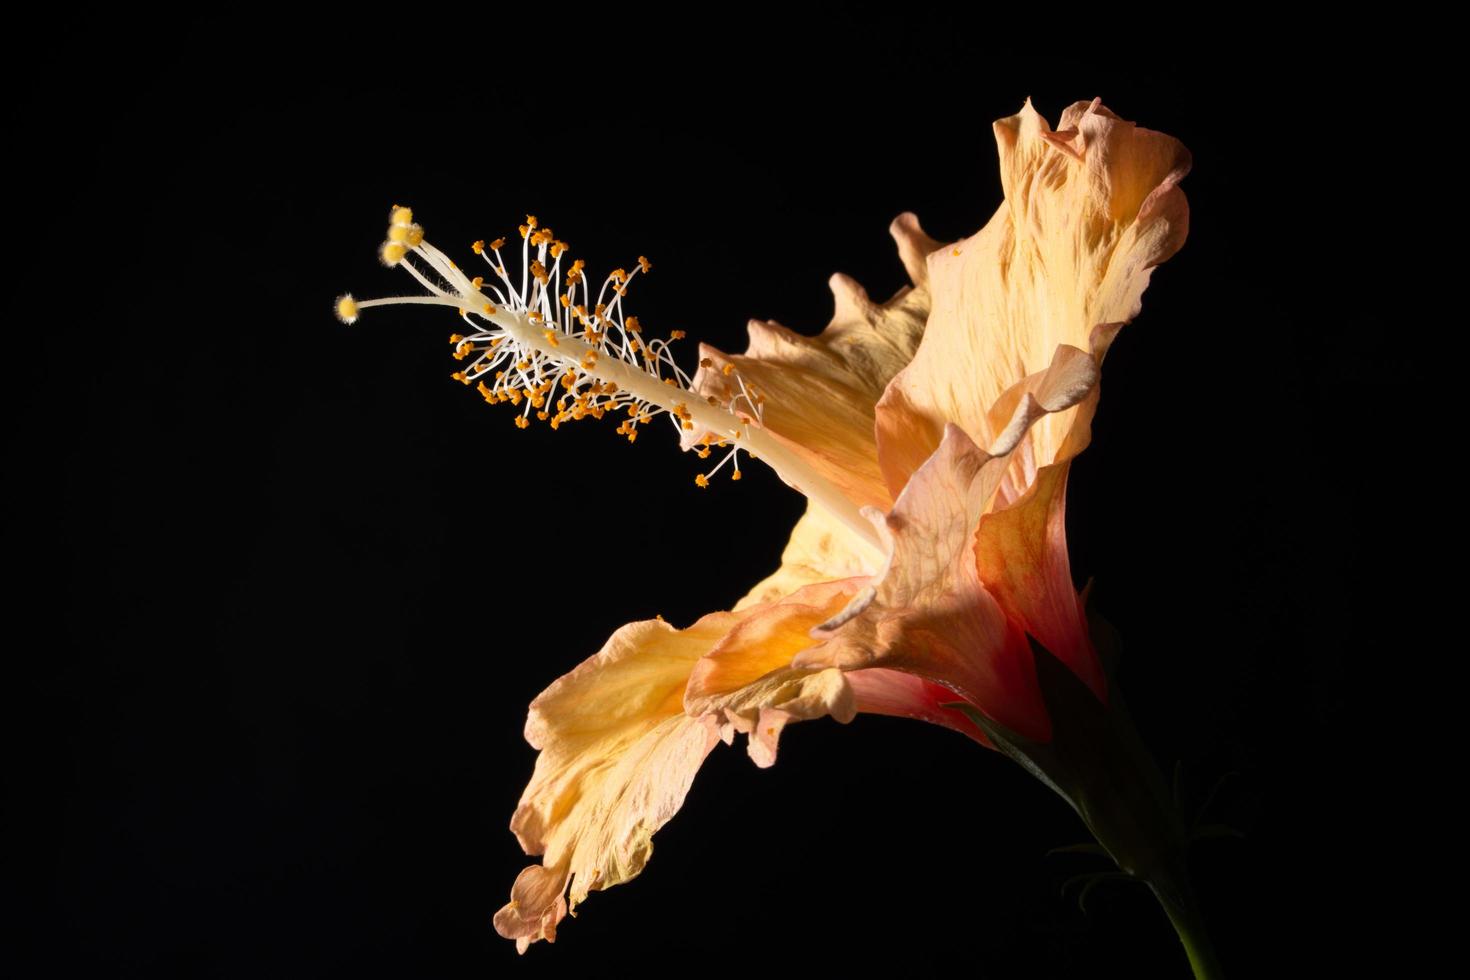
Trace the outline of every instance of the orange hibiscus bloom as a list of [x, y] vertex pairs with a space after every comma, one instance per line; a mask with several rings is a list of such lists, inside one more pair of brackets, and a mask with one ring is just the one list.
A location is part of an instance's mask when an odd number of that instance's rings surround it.
[[[750, 450], [811, 499], [774, 572], [729, 611], [712, 612], [682, 630], [656, 619], [625, 625], [597, 652], [532, 702], [525, 736], [541, 754], [510, 825], [526, 852], [542, 858], [519, 875], [494, 927], [521, 947], [555, 937], [559, 922], [590, 893], [636, 877], [651, 855], [653, 834], [678, 810], [700, 765], [716, 743], [744, 733], [754, 762], [770, 766], [787, 723], [829, 715], [844, 723], [863, 710], [943, 724], [988, 745], [997, 731], [1045, 746], [1055, 729], [1031, 644], [1043, 646], [1104, 704], [1109, 690], [1071, 577], [1064, 534], [1065, 486], [1070, 461], [1088, 445], [1103, 356], [1118, 329], [1135, 315], [1152, 270], [1183, 245], [1189, 210], [1178, 184], [1189, 169], [1189, 154], [1177, 140], [1124, 121], [1093, 100], [1068, 107], [1055, 130], [1029, 105], [995, 125], [1005, 200], [987, 225], [967, 240], [942, 245], [925, 235], [913, 215], [901, 215], [890, 228], [913, 285], [880, 305], [847, 277], [834, 276], [835, 316], [819, 337], [803, 336], [774, 323], [752, 322], [748, 350], [732, 356], [704, 346], [694, 376], [676, 369], [665, 341], [648, 341], [620, 304], [630, 275], [618, 270], [594, 301], [580, 270], [560, 264], [566, 246], [530, 218], [521, 231], [529, 277], [517, 289], [499, 260], [501, 242], [483, 251], [502, 283], [498, 290], [466, 275], [425, 242], [408, 214], [397, 214], [383, 259], [409, 267], [432, 292], [411, 300], [456, 307], [473, 332], [451, 338], [468, 367], [455, 377], [521, 409], [518, 424], [626, 412], [621, 435], [661, 413], [674, 420], [686, 448], [700, 452]], [[376, 302], [343, 297], [338, 312], [348, 321]], [[414, 268], [410, 255], [440, 274], [441, 284]]]

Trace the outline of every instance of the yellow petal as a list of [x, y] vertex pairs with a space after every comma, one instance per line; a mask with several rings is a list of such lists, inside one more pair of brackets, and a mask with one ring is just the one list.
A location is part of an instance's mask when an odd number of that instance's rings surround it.
[[680, 631], [659, 620], [632, 623], [615, 632], [601, 651], [558, 680], [532, 702], [526, 728], [527, 740], [540, 751], [533, 776], [510, 823], [527, 854], [543, 854], [543, 868], [529, 867], [517, 880], [510, 903], [495, 916], [496, 930], [522, 947], [540, 938], [554, 940], [556, 923], [569, 908], [561, 896], [570, 885], [572, 910], [591, 891], [629, 880], [640, 872], [652, 850], [651, 835], [677, 811], [702, 760], [718, 739], [712, 724], [683, 714], [683, 695], [691, 667], [739, 621], [733, 613], [715, 613]]
[[854, 693], [840, 670], [792, 668], [793, 658], [813, 643], [809, 631], [838, 613], [866, 582], [865, 578], [819, 584], [802, 590], [741, 623], [693, 668], [684, 702], [689, 715], [711, 717], [719, 724], [722, 737], [729, 742], [737, 731], [749, 735], [748, 754], [762, 768], [774, 764], [780, 733], [789, 722], [830, 715], [845, 724], [857, 713]]
[[757, 604], [775, 601], [805, 587], [834, 580], [872, 575], [882, 563], [883, 556], [855, 534], [822, 505], [809, 502], [805, 513], [798, 521], [782, 554], [780, 568], [754, 587], [734, 608], [738, 611]]
[[[888, 506], [891, 499], [878, 468], [874, 429], [874, 407], [891, 378], [913, 358], [929, 312], [929, 299], [921, 278], [884, 304], [873, 303], [858, 283], [839, 273], [829, 281], [835, 300], [835, 314], [826, 329], [816, 337], [805, 336], [774, 322], [754, 320], [749, 325], [749, 346], [743, 355], [727, 355], [705, 344], [700, 348], [701, 367], [694, 379], [694, 391], [724, 401], [741, 393], [740, 382], [763, 397], [761, 425], [805, 460], [858, 505]], [[902, 215], [890, 228], [911, 275], [921, 273], [919, 257], [937, 244], [924, 235], [913, 215]], [[693, 431], [684, 440], [689, 445], [704, 435]]]
[[[1060, 131], [1054, 132], [1028, 101], [1019, 114], [995, 123], [1006, 199], [986, 227], [970, 238], [929, 254], [928, 271], [933, 310], [914, 361], [895, 378], [879, 407], [878, 449], [886, 482], [895, 494], [922, 460], [938, 447], [946, 421], [957, 424], [980, 445], [990, 447], [998, 436], [987, 413], [1008, 389], [1047, 364], [1060, 344], [1091, 350], [1095, 326], [1127, 322], [1136, 314], [1152, 269], [1179, 249], [1187, 232], [1189, 208], [1177, 184], [1189, 170], [1189, 152], [1175, 139], [1119, 119], [1096, 102], [1075, 104], [1063, 114]], [[1076, 418], [1075, 411], [1043, 420], [1032, 432], [1030, 452], [1039, 467], [1055, 460]]]
[[[752, 731], [751, 755], [764, 765], [774, 756], [775, 738], [786, 721], [829, 713], [849, 721], [855, 700], [839, 671], [773, 680], [794, 654], [812, 643], [808, 630], [843, 607], [860, 585], [856, 582], [833, 582], [802, 590], [780, 602], [757, 605], [737, 613], [713, 613], [681, 631], [660, 620], [633, 623], [618, 630], [601, 651], [555, 682], [532, 702], [525, 736], [541, 753], [511, 825], [526, 852], [544, 858], [517, 876], [510, 902], [495, 915], [496, 930], [523, 949], [538, 939], [554, 940], [558, 923], [593, 891], [625, 882], [640, 873], [652, 852], [651, 836], [678, 811], [702, 761], [723, 732]], [[709, 701], [686, 713], [685, 698], [696, 670]], [[762, 722], [764, 728], [745, 727], [746, 718]]]

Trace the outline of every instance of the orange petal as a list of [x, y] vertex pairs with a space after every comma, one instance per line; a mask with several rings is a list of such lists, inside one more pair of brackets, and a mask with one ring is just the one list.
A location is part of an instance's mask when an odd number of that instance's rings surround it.
[[[1119, 119], [1097, 102], [1076, 104], [1063, 113], [1061, 130], [1054, 132], [1028, 101], [1019, 114], [994, 124], [1006, 199], [986, 227], [970, 238], [929, 254], [928, 273], [933, 306], [926, 332], [912, 363], [895, 378], [879, 406], [878, 450], [886, 483], [894, 493], [939, 444], [945, 422], [955, 422], [981, 446], [990, 446], [999, 435], [987, 412], [1014, 384], [1044, 367], [1060, 344], [1089, 350], [1096, 325], [1125, 323], [1135, 315], [1152, 270], [1181, 247], [1188, 228], [1188, 205], [1177, 185], [1191, 166], [1188, 151], [1175, 139]], [[1038, 466], [1054, 462], [1076, 417], [1063, 415], [1043, 420], [1032, 433], [1030, 451]]]
[[1026, 637], [982, 585], [974, 557], [975, 525], [1004, 474], [1008, 459], [985, 454], [958, 426], [949, 425], [937, 452], [916, 471], [884, 522], [891, 541], [891, 560], [867, 595], [813, 634], [826, 641], [798, 655], [794, 666], [812, 668], [824, 666], [855, 670], [878, 667], [903, 671], [947, 687], [1002, 724], [1023, 735], [1045, 741], [1051, 736]]
[[787, 723], [829, 715], [846, 724], [856, 713], [856, 699], [842, 671], [834, 669], [802, 670], [791, 666], [794, 657], [813, 643], [809, 632], [841, 610], [864, 584], [863, 578], [811, 586], [743, 620], [692, 671], [685, 699], [686, 711], [693, 716], [709, 716], [719, 725], [722, 736], [728, 743], [736, 732], [748, 734], [748, 754], [762, 768], [774, 764], [780, 734]]
[[1008, 614], [1085, 681], [1100, 700], [1107, 701], [1107, 689], [1103, 669], [1090, 640], [1083, 603], [1073, 586], [1065, 537], [1065, 493], [1068, 462], [1043, 467], [1025, 495], [1016, 505], [983, 516], [975, 542], [979, 578]]
[[[652, 852], [651, 836], [680, 808], [697, 770], [723, 731], [728, 741], [735, 730], [751, 732], [750, 755], [765, 766], [774, 758], [776, 739], [787, 721], [830, 713], [844, 721], [851, 718], [856, 701], [841, 671], [801, 671], [776, 679], [796, 652], [811, 644], [809, 630], [844, 606], [861, 582], [830, 582], [804, 589], [778, 602], [761, 604], [736, 613], [712, 613], [681, 631], [660, 620], [632, 623], [615, 632], [601, 651], [555, 682], [532, 703], [526, 728], [527, 741], [540, 750], [534, 773], [510, 825], [528, 854], [543, 854], [542, 864], [526, 868], [515, 881], [510, 902], [495, 915], [495, 929], [524, 949], [537, 939], [555, 940], [558, 923], [593, 891], [628, 881], [640, 873]], [[696, 708], [685, 713], [686, 689]]]
[[[832, 321], [818, 337], [805, 336], [774, 322], [754, 320], [749, 325], [750, 344], [743, 355], [727, 355], [701, 344], [700, 359], [711, 363], [695, 374], [693, 390], [724, 402], [740, 393], [740, 381], [765, 397], [760, 424], [858, 504], [885, 507], [892, 501], [878, 467], [874, 431], [874, 407], [891, 378], [913, 358], [929, 312], [928, 294], [919, 277], [914, 288], [901, 290], [885, 304], [874, 304], [856, 281], [838, 273], [829, 281], [836, 305]], [[919, 257], [937, 244], [924, 235], [913, 215], [902, 215], [890, 228], [911, 275], [919, 270]], [[684, 438], [687, 447], [702, 438], [705, 433], [691, 430]]]

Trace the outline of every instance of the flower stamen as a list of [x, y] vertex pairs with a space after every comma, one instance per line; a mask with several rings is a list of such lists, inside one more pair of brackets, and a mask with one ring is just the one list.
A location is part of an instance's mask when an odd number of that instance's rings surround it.
[[565, 422], [617, 412], [626, 416], [615, 431], [633, 443], [641, 425], [666, 414], [679, 434], [705, 432], [698, 454], [707, 459], [711, 445], [728, 450], [714, 468], [695, 477], [701, 489], [727, 464], [733, 465], [732, 479], [741, 479], [738, 452], [758, 453], [786, 483], [822, 504], [865, 541], [882, 551], [877, 532], [843, 493], [762, 428], [764, 396], [734, 373], [737, 391], [723, 403], [694, 393], [692, 377], [676, 363], [669, 344], [687, 336], [683, 330], [672, 330], [668, 339], [646, 339], [639, 318], [623, 312], [630, 283], [653, 266], [643, 255], [631, 269], [615, 268], [592, 295], [583, 260], [568, 257], [569, 246], [530, 214], [519, 228], [522, 243], [519, 287], [513, 281], [501, 251], [507, 240], [477, 241], [470, 248], [486, 262], [490, 275], [469, 277], [441, 251], [426, 241], [409, 208], [394, 206], [380, 256], [387, 265], [405, 269], [430, 295], [357, 300], [348, 293], [337, 300], [336, 313], [344, 323], [353, 323], [364, 309], [389, 305], [436, 305], [454, 309], [466, 327], [450, 336], [454, 359], [468, 363], [451, 377], [476, 389], [490, 405], [508, 401], [521, 408], [514, 425], [528, 429], [532, 414], [555, 430]]

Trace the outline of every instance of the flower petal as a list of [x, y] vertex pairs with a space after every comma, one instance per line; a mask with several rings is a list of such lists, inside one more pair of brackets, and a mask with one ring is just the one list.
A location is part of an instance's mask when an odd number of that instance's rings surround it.
[[962, 712], [945, 706], [958, 700], [958, 696], [951, 689], [912, 674], [886, 668], [871, 668], [845, 672], [856, 698], [858, 712], [888, 715], [923, 721], [949, 728], [974, 739], [987, 747], [994, 747], [982, 730]]
[[818, 629], [814, 635], [826, 641], [797, 656], [797, 667], [837, 667], [848, 670], [881, 667], [907, 672], [950, 689], [1011, 730], [1045, 741], [1051, 733], [1025, 635], [981, 584], [975, 560], [974, 537], [977, 521], [1002, 478], [1008, 460], [985, 453], [957, 426], [949, 425], [937, 452], [916, 471], [884, 522], [891, 544], [891, 558], [867, 599]]
[[782, 554], [780, 568], [754, 587], [734, 608], [738, 611], [757, 604], [774, 601], [805, 587], [834, 580], [872, 575], [882, 564], [884, 557], [820, 504], [809, 502], [805, 513], [798, 521]]
[[[874, 431], [874, 407], [891, 378], [911, 360], [919, 344], [929, 312], [929, 298], [920, 278], [882, 305], [872, 302], [859, 284], [840, 273], [829, 280], [836, 306], [832, 321], [820, 335], [810, 338], [771, 321], [751, 320], [748, 347], [743, 355], [728, 355], [704, 344], [700, 349], [701, 366], [692, 385], [697, 393], [723, 402], [741, 393], [740, 383], [763, 397], [761, 425], [805, 460], [859, 505], [887, 506], [892, 501], [878, 467]], [[890, 228], [911, 275], [919, 271], [919, 257], [937, 244], [924, 235], [913, 215], [901, 215]], [[704, 431], [689, 431], [683, 440], [687, 448], [705, 437]]]
[[[914, 361], [893, 380], [877, 410], [880, 465], [890, 491], [896, 494], [916, 468], [940, 443], [945, 422], [955, 422], [980, 445], [991, 446], [999, 435], [987, 413], [1008, 389], [1046, 364], [1060, 344], [1089, 349], [1095, 325], [1124, 323], [1136, 314], [1152, 269], [1178, 251], [1187, 233], [1189, 207], [1177, 185], [1191, 166], [1188, 151], [1175, 139], [1119, 119], [1097, 102], [1072, 105], [1063, 115], [1061, 129], [1054, 133], [1028, 101], [1019, 114], [995, 123], [1006, 199], [986, 227], [970, 238], [929, 254], [928, 271], [933, 310]], [[1076, 417], [1060, 414], [1035, 426], [1030, 452], [1039, 466], [1054, 461]]]
[[[637, 622], [618, 629], [601, 651], [555, 682], [532, 702], [526, 728], [527, 741], [540, 750], [534, 773], [510, 825], [527, 854], [543, 854], [542, 864], [528, 867], [517, 878], [510, 901], [494, 918], [497, 932], [516, 941], [522, 951], [539, 938], [554, 941], [558, 923], [593, 891], [628, 881], [640, 873], [652, 852], [651, 836], [678, 811], [700, 765], [723, 731], [728, 741], [736, 730], [752, 732], [750, 755], [765, 766], [774, 758], [776, 737], [788, 721], [830, 713], [844, 721], [851, 719], [857, 701], [841, 671], [797, 671], [782, 675], [794, 653], [813, 643], [808, 631], [845, 605], [861, 585], [861, 579], [810, 586], [778, 602], [708, 615], [681, 631], [660, 620]], [[685, 713], [686, 689], [707, 700]]]
[[[1023, 380], [996, 400], [996, 437], [990, 453], [981, 450], [959, 426], [948, 424], [940, 448], [917, 468], [882, 525], [891, 545], [889, 560], [862, 598], [816, 632], [829, 642], [799, 655], [796, 666], [883, 667], [906, 671], [954, 690], [1002, 725], [1041, 741], [1049, 738], [1050, 727], [1036, 682], [1026, 630], [1029, 621], [998, 601], [983, 578], [977, 558], [977, 528], [1009, 475], [1034, 426], [1055, 414], [1071, 412], [1094, 396], [1098, 379], [1097, 361], [1090, 353], [1062, 345], [1046, 370]], [[1068, 578], [1064, 595], [1076, 598]]]
[[[684, 631], [659, 620], [632, 623], [616, 631], [601, 651], [552, 684], [532, 702], [526, 727], [526, 739], [540, 751], [533, 776], [510, 824], [527, 854], [544, 854], [542, 867], [527, 868], [517, 879], [510, 903], [495, 916], [496, 930], [523, 949], [536, 939], [554, 940], [556, 923], [590, 892], [631, 879], [640, 872], [652, 850], [651, 837], [679, 808], [697, 769], [718, 738], [711, 724], [683, 714], [683, 693], [691, 669], [740, 619], [731, 612], [708, 615]], [[570, 884], [570, 906], [562, 896]]]
[[1065, 490], [1069, 464], [1063, 463], [1043, 467], [1021, 501], [1013, 506], [987, 514], [981, 519], [975, 549], [979, 575], [986, 589], [1008, 614], [1083, 680], [1100, 700], [1107, 702], [1107, 687], [1102, 665], [1091, 643], [1083, 603], [1073, 585], [1065, 537]]
[[748, 734], [748, 755], [762, 768], [774, 764], [780, 733], [788, 722], [830, 715], [845, 724], [856, 714], [856, 699], [841, 670], [792, 668], [793, 658], [813, 643], [809, 632], [841, 610], [866, 583], [864, 577], [810, 586], [771, 606], [762, 614], [745, 619], [693, 668], [684, 703], [690, 716], [711, 717], [719, 726], [721, 735], [728, 743], [736, 732]]

